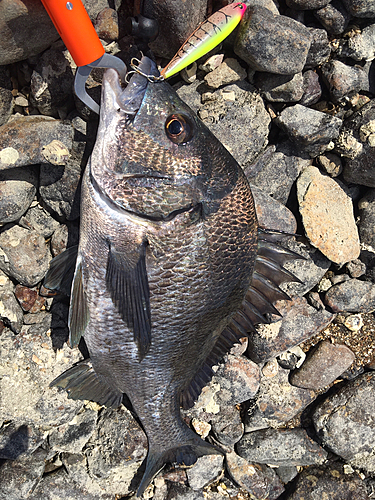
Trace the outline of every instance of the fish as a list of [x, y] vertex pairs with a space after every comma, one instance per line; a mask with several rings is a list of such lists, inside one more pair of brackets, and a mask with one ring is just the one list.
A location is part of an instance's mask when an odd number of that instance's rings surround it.
[[267, 313], [278, 314], [273, 302], [290, 297], [278, 286], [283, 282], [299, 280], [283, 266], [299, 256], [277, 244], [273, 233], [259, 227], [250, 186], [239, 164], [166, 81], [152, 81], [147, 75], [158, 77], [159, 73], [153, 60], [143, 56], [127, 87], [123, 90], [116, 71], [108, 68], [103, 77], [100, 118], [96, 141], [82, 179], [80, 236], [78, 247], [71, 247], [53, 259], [44, 282], [45, 288], [71, 290], [69, 317], [69, 345], [75, 348], [83, 337], [90, 356], [61, 374], [50, 385], [67, 390], [69, 398], [94, 401], [108, 407], [118, 407], [126, 393], [147, 435], [148, 449], [145, 471], [137, 492], [139, 497], [166, 463], [190, 466], [201, 456], [222, 453], [219, 448], [200, 438], [181, 418], [180, 407], [190, 409], [213, 374], [212, 367], [242, 338], [250, 335], [257, 323], [267, 322]]

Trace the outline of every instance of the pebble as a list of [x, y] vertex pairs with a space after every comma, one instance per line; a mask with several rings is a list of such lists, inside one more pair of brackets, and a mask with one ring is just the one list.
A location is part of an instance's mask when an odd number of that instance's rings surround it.
[[368, 372], [349, 382], [319, 404], [313, 415], [313, 422], [316, 430], [324, 445], [355, 468], [359, 468], [373, 474], [375, 470], [375, 458], [372, 450], [375, 445], [375, 426], [373, 417], [375, 409], [375, 372]]
[[300, 475], [297, 480], [294, 492], [291, 495], [287, 500], [314, 500], [317, 498], [335, 500], [371, 500], [367, 494], [365, 484], [356, 473], [348, 475], [343, 472], [343, 467], [340, 463], [334, 462], [329, 464], [319, 467], [315, 466], [305, 469]]
[[318, 156], [329, 148], [332, 141], [338, 137], [343, 120], [306, 107], [299, 104], [284, 109], [275, 119], [275, 123], [288, 134], [289, 138], [296, 146], [300, 148], [312, 157]]
[[[197, 77], [196, 72], [197, 74], [197, 64], [194, 60], [194, 62], [185, 68], [181, 69], [180, 75], [185, 82], [190, 84], [194, 82], [195, 81]], [[217, 87], [216, 87], [214, 88], [219, 88]]]
[[298, 475], [298, 471], [297, 467], [291, 466], [281, 466], [276, 469], [276, 474], [280, 477], [281, 481], [285, 484], [290, 482], [291, 481]]
[[119, 35], [119, 23], [117, 11], [111, 8], [107, 7], [100, 12], [99, 12], [94, 25], [99, 38], [107, 42], [113, 41], [118, 39]]
[[187, 475], [189, 486], [194, 490], [199, 490], [210, 484], [218, 479], [223, 473], [223, 465], [224, 457], [221, 455], [204, 455], [206, 456], [199, 457], [196, 463], [191, 468], [187, 470]]
[[11, 115], [13, 111], [14, 103], [15, 105], [14, 98], [12, 92], [12, 82], [7, 68], [0, 66], [0, 126], [7, 122]]
[[320, 83], [318, 74], [311, 70], [309, 70], [303, 73], [303, 95], [299, 102], [299, 104], [307, 107], [314, 104], [319, 101], [322, 94], [322, 87]]
[[21, 424], [13, 422], [10, 422], [3, 425], [0, 431], [0, 459], [5, 460], [15, 460], [19, 458], [32, 455], [44, 442], [46, 438], [46, 433], [41, 430], [37, 427], [29, 424], [30, 425]]
[[361, 32], [356, 31], [350, 35], [343, 47], [343, 54], [348, 57], [357, 61], [372, 61], [375, 57], [375, 24], [372, 24], [364, 28]]
[[207, 74], [204, 79], [206, 83], [209, 88], [216, 89], [223, 85], [227, 85], [243, 80], [247, 77], [247, 73], [245, 69], [241, 66], [237, 59], [231, 58], [227, 58], [215, 69]]
[[266, 464], [274, 466], [304, 466], [323, 463], [327, 457], [327, 452], [308, 436], [305, 430], [301, 428], [289, 429], [274, 429], [270, 428], [260, 430], [245, 434], [236, 446], [237, 453], [248, 461], [262, 464]]
[[297, 231], [297, 222], [292, 212], [281, 203], [270, 196], [257, 186], [251, 184], [251, 188], [255, 204], [256, 212], [258, 220], [260, 226], [266, 228], [270, 228], [292, 234]]
[[255, 5], [248, 7], [245, 22], [241, 22], [234, 47], [234, 52], [254, 70], [285, 75], [292, 75], [301, 72], [305, 64], [311, 41], [311, 36], [307, 28], [302, 24], [288, 17], [280, 15], [275, 15], [267, 8]]
[[240, 440], [244, 432], [244, 425], [241, 418], [240, 411], [238, 406], [226, 406], [221, 408], [221, 410], [218, 414], [213, 416], [211, 420], [213, 436], [223, 445], [232, 448], [234, 444]]
[[27, 168], [22, 168], [0, 171], [0, 196], [1, 200], [0, 213], [0, 224], [15, 221], [21, 217], [27, 210], [31, 204], [37, 191], [38, 181], [38, 170], [32, 166]]
[[354, 217], [352, 201], [341, 185], [329, 177], [322, 175], [317, 167], [308, 167], [302, 173], [297, 181], [297, 194], [299, 205], [299, 210], [301, 214], [305, 231], [309, 241], [323, 253], [329, 260], [341, 265], [358, 257], [360, 253], [360, 244], [358, 232]]
[[321, 65], [329, 59], [331, 52], [331, 47], [328, 38], [327, 33], [325, 29], [316, 28], [308, 27], [309, 31], [312, 38], [311, 41], [311, 45], [306, 59], [305, 68], [315, 68]]
[[322, 74], [327, 87], [328, 87], [331, 97], [334, 102], [337, 102], [344, 98], [352, 96], [362, 90], [368, 90], [368, 78], [365, 71], [360, 66], [349, 66], [341, 62], [342, 61], [333, 60], [322, 65]]
[[329, 306], [334, 312], [351, 312], [355, 313], [360, 312], [362, 313], [374, 311], [375, 307], [375, 285], [370, 282], [356, 279], [351, 279], [333, 286], [326, 292], [324, 300], [325, 304]]
[[274, 102], [281, 102], [285, 103], [294, 102], [298, 102], [302, 98], [304, 91], [304, 81], [302, 73], [298, 73], [294, 75], [276, 75], [268, 73], [263, 73], [259, 72], [256, 73], [255, 84], [260, 91], [262, 95], [267, 101]]
[[50, 432], [49, 437], [49, 444], [53, 451], [71, 453], [75, 454], [81, 452], [84, 447], [94, 432], [98, 415], [97, 412], [89, 409], [86, 409], [74, 417], [72, 421], [61, 425]]
[[226, 454], [226, 462], [229, 474], [234, 480], [237, 483], [249, 493], [254, 500], [261, 500], [265, 499], [270, 500], [276, 500], [284, 490], [283, 486], [273, 469], [259, 464], [253, 464], [249, 463], [244, 459], [236, 454], [234, 451]]
[[224, 57], [224, 54], [215, 54], [209, 57], [203, 64], [199, 65], [199, 69], [203, 70], [206, 74], [214, 70], [220, 66], [223, 61]]
[[45, 275], [48, 269], [51, 258], [49, 249], [43, 237], [39, 235], [36, 231], [31, 231], [17, 226], [13, 226], [3, 231], [0, 235], [0, 268], [13, 279], [26, 286], [32, 287], [39, 283]]
[[323, 153], [325, 154], [317, 156], [317, 161], [320, 167], [329, 175], [334, 178], [339, 176], [342, 172], [342, 163], [340, 158], [337, 154], [329, 152]]
[[14, 333], [20, 333], [23, 323], [23, 314], [22, 309], [16, 299], [14, 294], [12, 290], [8, 289], [4, 290], [2, 286], [0, 289], [0, 317], [3, 323], [9, 327]]
[[289, 371], [279, 367], [277, 375], [271, 378], [266, 377], [262, 378], [259, 391], [256, 399], [250, 407], [245, 418], [245, 432], [247, 433], [270, 427], [277, 428], [282, 426], [298, 414], [300, 414], [315, 398], [315, 391], [295, 387], [290, 384], [288, 379]]
[[358, 207], [360, 211], [360, 215], [359, 232], [361, 242], [371, 246], [371, 247], [375, 248], [375, 189], [371, 189], [366, 192], [364, 197], [358, 202]]
[[45, 297], [40, 296], [37, 289], [32, 289], [18, 284], [15, 289], [14, 293], [24, 312], [36, 313], [40, 311], [44, 306], [45, 308], [46, 301]]
[[329, 3], [329, 0], [287, 0], [286, 3], [291, 9], [300, 10], [311, 10], [318, 9], [322, 7], [323, 7]]
[[343, 5], [343, 3], [338, 0], [332, 0], [328, 5], [314, 12], [315, 17], [316, 17], [329, 34], [337, 35], [343, 33], [347, 27], [349, 23], [350, 19], [350, 15]]
[[305, 298], [294, 297], [291, 301], [281, 301], [277, 302], [276, 306], [282, 316], [282, 319], [274, 323], [262, 325], [257, 325], [256, 330], [249, 340], [248, 355], [255, 363], [265, 362], [277, 356], [288, 349], [297, 345], [313, 336], [330, 324], [334, 317], [329, 311], [318, 311], [309, 305]]
[[295, 181], [304, 167], [311, 165], [312, 161], [310, 158], [302, 158], [296, 155], [292, 144], [288, 141], [281, 144], [277, 147], [273, 145], [268, 146], [266, 150], [256, 158], [256, 160], [245, 168], [245, 174], [251, 184], [257, 186], [276, 200], [285, 205], [287, 202], [293, 185]]
[[333, 344], [328, 341], [322, 341], [314, 349], [310, 351], [306, 359], [300, 368], [292, 373], [290, 377], [290, 381], [292, 385], [303, 388], [310, 389], [317, 391], [331, 384], [345, 371], [351, 366], [355, 359], [355, 355], [347, 346], [340, 344]]
[[65, 149], [60, 162], [61, 164], [65, 163], [67, 157], [65, 151], [69, 152], [72, 146], [73, 136], [74, 130], [71, 124], [48, 117], [34, 115], [36, 116], [21, 116], [13, 119], [0, 127], [0, 171], [10, 168], [24, 166], [41, 163], [45, 163], [46, 159], [43, 153], [43, 149], [49, 145], [53, 140], [57, 140], [63, 144]]
[[364, 18], [375, 18], [375, 7], [374, 3], [370, 0], [343, 0], [344, 4], [350, 13], [353, 17]]
[[19, 225], [24, 228], [37, 231], [41, 235], [45, 238], [49, 238], [53, 235], [54, 231], [58, 229], [60, 225], [41, 205], [37, 204], [30, 207], [27, 211], [21, 218], [19, 221]]

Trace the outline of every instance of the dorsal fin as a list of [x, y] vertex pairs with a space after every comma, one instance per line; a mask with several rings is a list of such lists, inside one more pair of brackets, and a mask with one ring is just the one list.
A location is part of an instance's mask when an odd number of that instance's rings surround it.
[[246, 337], [253, 331], [256, 324], [269, 322], [265, 315], [269, 313], [280, 315], [273, 303], [278, 300], [290, 300], [289, 296], [278, 287], [281, 283], [291, 281], [301, 282], [300, 280], [282, 266], [287, 262], [299, 259], [303, 259], [303, 257], [281, 246], [274, 241], [278, 232], [268, 232], [258, 229], [258, 252], [255, 262], [252, 281], [240, 308], [233, 316], [228, 326], [224, 329], [210, 353], [188, 387], [181, 393], [181, 406], [186, 409], [192, 406], [203, 388], [212, 377], [213, 373], [212, 367], [219, 362], [235, 343], [239, 343], [241, 337]]

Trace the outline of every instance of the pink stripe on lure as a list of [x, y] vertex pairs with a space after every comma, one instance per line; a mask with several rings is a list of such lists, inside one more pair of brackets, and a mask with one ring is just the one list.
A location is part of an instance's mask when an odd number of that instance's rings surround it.
[[217, 11], [199, 26], [182, 46], [166, 67], [162, 70], [160, 76], [165, 79], [167, 79], [191, 64], [196, 60], [205, 55], [225, 39], [235, 28], [239, 23], [244, 15], [247, 7], [244, 3], [239, 3], [235, 2]]

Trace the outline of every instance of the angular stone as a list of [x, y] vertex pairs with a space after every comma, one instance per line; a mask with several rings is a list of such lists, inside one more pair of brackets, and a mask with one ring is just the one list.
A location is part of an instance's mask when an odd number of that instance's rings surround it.
[[[67, 152], [71, 151], [74, 130], [71, 124], [54, 119], [50, 117], [36, 116], [23, 116], [15, 118], [0, 127], [0, 170], [46, 162], [44, 151], [54, 140], [58, 140], [64, 147]], [[61, 162], [65, 163], [66, 157], [61, 155]]]
[[245, 418], [245, 432], [250, 432], [271, 427], [275, 428], [280, 427], [301, 412], [317, 397], [313, 391], [299, 388], [293, 386], [288, 382], [289, 371], [278, 367], [278, 373], [273, 377], [268, 378], [266, 377], [262, 378], [257, 398]]
[[21, 308], [15, 297], [13, 291], [9, 289], [3, 289], [1, 286], [0, 291], [0, 317], [5, 324], [15, 333], [19, 333], [21, 330], [23, 322], [23, 313]]
[[271, 102], [298, 102], [302, 98], [304, 90], [303, 87], [303, 77], [301, 72], [294, 75], [275, 75], [268, 73], [263, 73], [259, 72], [256, 73], [255, 84], [265, 99]]
[[368, 78], [365, 71], [361, 67], [357, 66], [352, 67], [345, 64], [340, 61], [334, 60], [322, 65], [322, 73], [324, 81], [329, 90], [331, 98], [335, 102], [339, 102], [343, 99], [354, 95], [360, 91], [364, 91], [368, 90]]
[[341, 158], [337, 155], [333, 153], [327, 152], [325, 154], [317, 157], [317, 160], [319, 164], [324, 170], [326, 173], [332, 177], [336, 177], [342, 173], [342, 165]]
[[244, 426], [242, 422], [240, 412], [237, 406], [222, 407], [220, 412], [212, 418], [211, 423], [212, 427], [212, 431], [218, 441], [226, 446], [232, 447], [242, 437], [244, 430]]
[[32, 287], [41, 281], [47, 272], [51, 256], [47, 245], [43, 237], [39, 235], [36, 231], [29, 231], [18, 226], [14, 226], [0, 233], [0, 269], [19, 282], [26, 286]]
[[375, 248], [375, 189], [370, 189], [365, 195], [358, 203], [358, 207], [360, 210], [360, 222], [359, 227], [360, 241], [365, 244]]
[[328, 4], [328, 0], [287, 0], [286, 3], [290, 8], [297, 10], [309, 10], [318, 9]]
[[273, 429], [269, 428], [245, 434], [236, 446], [237, 453], [248, 461], [252, 462], [272, 465], [277, 466], [305, 466], [323, 463], [327, 457], [327, 452], [308, 436], [305, 430], [300, 428], [288, 429]]
[[92, 435], [95, 429], [97, 418], [97, 412], [89, 409], [86, 410], [78, 414], [69, 422], [60, 426], [52, 431], [49, 436], [49, 444], [52, 449], [57, 451], [75, 454], [80, 452]]
[[312, 164], [311, 158], [304, 158], [296, 155], [294, 146], [288, 141], [275, 146], [270, 146], [261, 154], [257, 158], [255, 162], [245, 167], [245, 173], [251, 185], [256, 185], [275, 199], [285, 205], [288, 200], [292, 186], [303, 168]]
[[9, 71], [4, 67], [0, 67], [0, 126], [7, 122], [12, 113], [14, 104], [14, 100], [12, 92], [13, 87], [12, 82], [10, 78]]
[[304, 92], [299, 104], [303, 105], [308, 107], [318, 102], [322, 94], [322, 88], [320, 83], [318, 74], [311, 70], [307, 70], [303, 75], [303, 88]]
[[349, 57], [357, 61], [363, 61], [361, 60], [372, 61], [375, 57], [375, 24], [371, 24], [365, 28], [360, 32], [354, 32], [352, 36], [349, 37], [345, 44], [343, 48], [343, 52], [345, 56]]
[[329, 59], [331, 51], [331, 47], [328, 38], [326, 30], [317, 28], [308, 28], [310, 33], [312, 37], [311, 44], [307, 57], [305, 68], [315, 68], [319, 66]]
[[339, 136], [340, 128], [342, 124], [342, 120], [336, 117], [331, 116], [325, 113], [296, 104], [285, 109], [275, 118], [275, 123], [288, 134], [290, 140], [304, 152], [314, 157], [320, 154], [326, 150], [331, 142]]
[[297, 222], [292, 212], [281, 203], [270, 196], [257, 186], [252, 185], [251, 188], [254, 199], [258, 221], [261, 227], [281, 231], [288, 233], [293, 234], [297, 231]]
[[318, 467], [314, 466], [306, 469], [300, 474], [297, 480], [295, 489], [288, 500], [314, 500], [317, 498], [335, 500], [371, 500], [367, 494], [365, 481], [361, 480], [357, 473], [347, 474], [340, 463], [334, 462], [330, 464]]
[[318, 248], [327, 258], [340, 265], [350, 261], [358, 257], [360, 253], [359, 239], [358, 232], [354, 217], [352, 200], [339, 184], [334, 180], [321, 174], [316, 167], [307, 167], [297, 181], [297, 196], [306, 234], [312, 244]]
[[215, 481], [223, 472], [223, 463], [224, 457], [221, 455], [208, 455], [199, 457], [193, 467], [187, 470], [187, 476], [189, 485], [193, 490], [197, 490], [201, 489]]
[[375, 473], [375, 456], [373, 450], [375, 446], [375, 423], [373, 417], [375, 410], [375, 372], [363, 374], [339, 389], [337, 393], [330, 396], [318, 406], [313, 416], [314, 425], [324, 445], [353, 466], [363, 469], [371, 474]]
[[33, 454], [38, 447], [46, 440], [46, 434], [41, 429], [35, 426], [23, 424], [21, 425], [14, 422], [7, 423], [9, 424], [4, 424], [0, 430], [0, 459], [11, 460], [15, 460]]
[[36, 168], [31, 167], [27, 168], [10, 169], [5, 171], [0, 171], [0, 223], [5, 223], [15, 221], [21, 217], [26, 212], [33, 200], [36, 193], [38, 182], [38, 173]]
[[226, 454], [226, 462], [229, 474], [234, 480], [250, 494], [252, 499], [257, 500], [269, 499], [270, 500], [275, 500], [280, 496], [284, 489], [278, 477], [272, 469], [262, 465], [249, 463], [234, 452]]
[[335, 381], [344, 371], [348, 369], [355, 359], [355, 355], [349, 348], [344, 345], [338, 344], [332, 344], [328, 341], [321, 341], [308, 355], [306, 359], [300, 368], [292, 373], [290, 379], [291, 384], [306, 389], [318, 390], [329, 385]]
[[338, 0], [332, 0], [328, 5], [314, 12], [315, 17], [317, 18], [329, 34], [340, 34], [344, 32], [349, 23], [350, 19], [350, 14], [345, 8], [342, 2]]
[[360, 312], [372, 312], [375, 308], [375, 285], [367, 281], [362, 281], [355, 279], [351, 279], [333, 286], [326, 292], [324, 300], [325, 304], [329, 306], [334, 312], [351, 312], [355, 313]]
[[30, 208], [19, 221], [20, 226], [30, 230], [34, 229], [41, 235], [45, 238], [51, 237], [55, 230], [60, 226], [59, 222], [52, 217], [43, 207], [38, 204]]
[[52, 345], [52, 337], [40, 333], [33, 335], [23, 331], [17, 336], [5, 330], [0, 338], [0, 391], [2, 395], [2, 403], [0, 407], [0, 421], [10, 420], [24, 424], [32, 424], [36, 426], [57, 426], [70, 421], [82, 406], [82, 402], [67, 399], [66, 392], [56, 388], [49, 388], [49, 383], [72, 364], [82, 358], [77, 350], [71, 350], [65, 345], [62, 351], [55, 354]]
[[280, 301], [276, 303], [276, 306], [282, 316], [282, 319], [274, 323], [256, 326], [256, 330], [249, 339], [248, 355], [255, 363], [265, 362], [279, 355], [283, 352], [295, 346], [308, 339], [329, 325], [335, 316], [327, 311], [319, 311], [308, 305], [306, 298], [295, 297], [290, 301]]
[[204, 79], [210, 89], [211, 88], [216, 89], [223, 85], [228, 85], [245, 79], [247, 75], [246, 71], [239, 63], [237, 59], [231, 58], [226, 58], [220, 66], [212, 71], [206, 75]]
[[21, 285], [17, 285], [15, 289], [15, 295], [22, 308], [26, 312], [35, 313], [40, 312], [41, 308], [45, 306], [46, 301], [45, 297], [40, 296], [38, 290], [29, 288]]
[[353, 17], [366, 18], [375, 18], [375, 7], [374, 3], [370, 0], [343, 0], [344, 4], [349, 11]]
[[242, 59], [248, 63], [251, 68], [255, 70], [285, 75], [291, 75], [301, 72], [305, 64], [312, 37], [306, 27], [300, 23], [288, 17], [274, 14], [266, 8], [259, 6], [249, 6], [245, 16], [245, 20], [241, 24], [237, 36], [234, 48], [235, 53]]
[[118, 39], [119, 35], [119, 23], [117, 11], [112, 8], [107, 7], [100, 12], [97, 17], [95, 23], [95, 29], [99, 37], [100, 38], [108, 42], [113, 41]]

